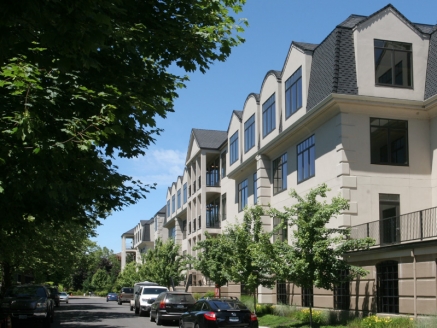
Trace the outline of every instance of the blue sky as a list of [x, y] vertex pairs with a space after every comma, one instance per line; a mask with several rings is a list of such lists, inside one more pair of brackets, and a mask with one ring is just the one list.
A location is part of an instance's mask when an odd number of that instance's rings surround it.
[[175, 113], [170, 113], [166, 119], [157, 118], [158, 126], [164, 129], [164, 133], [156, 137], [156, 143], [147, 149], [145, 156], [133, 159], [116, 160], [121, 172], [149, 184], [157, 183], [157, 188], [149, 193], [147, 199], [109, 216], [97, 230], [98, 236], [94, 239], [99, 246], [111, 249], [116, 253], [121, 251], [121, 235], [132, 228], [141, 220], [150, 219], [161, 208], [165, 205], [167, 188], [182, 174], [191, 130], [196, 128], [226, 131], [231, 117], [232, 110], [242, 110], [246, 97], [252, 92], [259, 93], [265, 74], [270, 70], [282, 70], [287, 53], [292, 41], [319, 43], [339, 24], [352, 14], [363, 15], [370, 15], [390, 3], [408, 19], [414, 23], [437, 24], [437, 2], [418, 0], [394, 0], [390, 2], [377, 0], [333, 0], [248, 0], [240, 17], [248, 19], [249, 25], [243, 35], [246, 42], [233, 50], [229, 59], [225, 62], [217, 62], [204, 74], [199, 72], [189, 75], [190, 79], [185, 88], [179, 91], [179, 97], [175, 103]]

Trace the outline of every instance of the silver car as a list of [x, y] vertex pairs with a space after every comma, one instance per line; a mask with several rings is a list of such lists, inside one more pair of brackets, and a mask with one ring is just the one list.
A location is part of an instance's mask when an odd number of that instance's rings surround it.
[[59, 295], [60, 302], [64, 302], [68, 304], [69, 302], [69, 295], [65, 292], [60, 292]]

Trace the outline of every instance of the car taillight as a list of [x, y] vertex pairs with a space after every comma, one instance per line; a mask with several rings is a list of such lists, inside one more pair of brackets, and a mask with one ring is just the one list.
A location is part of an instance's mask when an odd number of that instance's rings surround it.
[[252, 313], [251, 314], [250, 318], [252, 322], [253, 321], [257, 321], [257, 317], [256, 314]]
[[159, 307], [160, 309], [164, 309], [165, 307], [165, 302], [163, 301], [161, 301]]
[[216, 321], [216, 313], [212, 312], [206, 312], [208, 313], [204, 313], [204, 318], [207, 320], [212, 321]]

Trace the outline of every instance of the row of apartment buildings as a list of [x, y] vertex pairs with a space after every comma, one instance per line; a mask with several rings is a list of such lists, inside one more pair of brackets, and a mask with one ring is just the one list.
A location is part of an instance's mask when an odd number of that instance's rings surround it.
[[[278, 282], [274, 289], [259, 288], [259, 302], [307, 306], [311, 303], [316, 307], [380, 313], [433, 314], [437, 313], [437, 155], [437, 79], [437, 26], [413, 23], [390, 4], [369, 16], [352, 15], [339, 25], [319, 44], [292, 42], [281, 71], [267, 71], [258, 93], [248, 94], [241, 111], [233, 111], [226, 131], [192, 129], [187, 150], [185, 169], [169, 188], [162, 207], [152, 219], [141, 222], [123, 235], [122, 268], [128, 251], [142, 253], [153, 247], [153, 241], [158, 237], [175, 239], [185, 254], [196, 255], [193, 248], [207, 230], [212, 235], [221, 233], [226, 226], [241, 221], [244, 208], [253, 204], [270, 205], [279, 209], [292, 204], [288, 191], [292, 188], [302, 195], [324, 182], [331, 190], [329, 197], [340, 195], [349, 200], [350, 209], [330, 221], [330, 227], [351, 227], [353, 238], [370, 236], [377, 242], [370, 250], [347, 253], [347, 260], [370, 271], [367, 276], [337, 288], [334, 292], [320, 289], [303, 290], [289, 282]], [[188, 270], [192, 277], [191, 291], [201, 291], [211, 285], [199, 272]], [[221, 290], [230, 295], [239, 295], [241, 286], [229, 285]], [[264, 228], [271, 231], [276, 223], [265, 217]], [[133, 238], [133, 250], [126, 250], [126, 238]], [[281, 237], [291, 242], [292, 232], [286, 231]]]

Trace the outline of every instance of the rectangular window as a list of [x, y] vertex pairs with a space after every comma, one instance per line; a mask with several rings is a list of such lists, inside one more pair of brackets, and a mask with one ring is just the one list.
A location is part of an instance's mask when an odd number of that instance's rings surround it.
[[262, 108], [263, 128], [263, 137], [267, 136], [270, 133], [274, 130], [276, 126], [275, 109], [275, 94], [274, 94], [263, 104]]
[[172, 213], [174, 213], [176, 208], [175, 195], [172, 195]]
[[297, 171], [298, 183], [302, 182], [314, 176], [315, 176], [315, 137], [314, 135], [297, 145]]
[[226, 151], [221, 154], [221, 178], [224, 179], [222, 178], [226, 177], [226, 159], [227, 151]]
[[244, 145], [245, 153], [255, 146], [255, 115], [253, 115], [245, 122], [244, 127], [245, 130], [244, 135], [245, 139], [244, 140]]
[[287, 153], [285, 153], [278, 158], [273, 161], [273, 193], [274, 195], [287, 189], [287, 176], [288, 172], [287, 167]]
[[343, 281], [334, 287], [334, 309], [339, 310], [349, 310], [350, 306], [350, 283], [347, 279], [349, 274], [348, 270], [341, 270], [338, 274], [343, 280]]
[[192, 230], [191, 232], [191, 222], [189, 222], [188, 225], [188, 234], [191, 234]]
[[302, 287], [302, 306], [307, 307], [312, 307], [314, 303], [313, 300], [313, 288], [306, 288]]
[[222, 195], [222, 208], [221, 206], [222, 212], [222, 221], [225, 220], [226, 220], [227, 211], [226, 202], [226, 193]]
[[254, 202], [255, 206], [257, 203], [257, 199], [258, 201], [257, 196], [257, 173], [254, 173], [253, 176], [253, 188]]
[[238, 197], [239, 197], [238, 201], [239, 207], [239, 211], [243, 211], [247, 204], [248, 192], [248, 183], [247, 179], [243, 181], [238, 185]]
[[181, 208], [181, 192], [180, 188], [177, 192], [177, 207], [178, 209]]
[[403, 87], [407, 87], [411, 88], [413, 85], [412, 60], [412, 44], [400, 42], [381, 40], [375, 39], [374, 42], [375, 68], [375, 83], [378, 85], [383, 85]]
[[238, 142], [238, 131], [237, 131], [231, 136], [230, 141], [230, 162], [231, 166], [235, 161], [237, 161], [239, 157]]
[[183, 203], [185, 204], [187, 201], [187, 184], [186, 182], [183, 186]]
[[384, 245], [398, 243], [401, 241], [401, 233], [400, 210], [400, 194], [379, 194], [380, 221], [379, 227], [380, 233], [380, 241], [381, 245]]
[[170, 200], [168, 200], [167, 203], [167, 217], [170, 217], [171, 214], [170, 209]]
[[285, 83], [285, 110], [286, 118], [290, 117], [293, 114], [302, 107], [302, 67], [298, 68], [293, 74]]
[[281, 224], [281, 220], [282, 219], [274, 217], [276, 218], [273, 218], [273, 227], [275, 231], [273, 235], [273, 240], [274, 242], [278, 240], [282, 242], [287, 242], [288, 240], [288, 226], [286, 225], [281, 229], [279, 229], [279, 225]]
[[408, 121], [376, 118], [370, 118], [371, 148], [371, 164], [402, 165], [409, 165], [408, 152]]
[[174, 240], [176, 235], [176, 231], [175, 227], [171, 227], [173, 228], [169, 228], [168, 233], [168, 235], [169, 239], [173, 239]]

